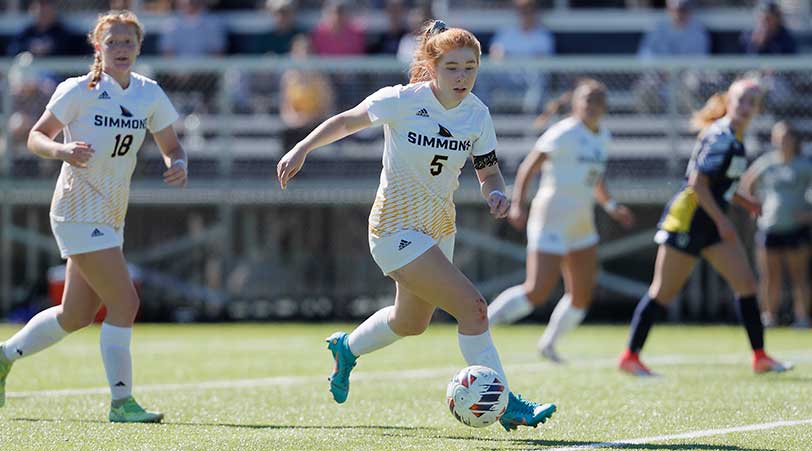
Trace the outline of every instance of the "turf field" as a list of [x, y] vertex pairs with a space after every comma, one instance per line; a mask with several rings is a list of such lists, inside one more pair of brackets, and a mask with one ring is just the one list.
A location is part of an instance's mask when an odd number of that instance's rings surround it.
[[[513, 390], [531, 399], [557, 403], [560, 411], [545, 425], [508, 434], [497, 425], [484, 429], [471, 429], [455, 422], [444, 404], [445, 383], [464, 363], [457, 346], [454, 326], [435, 323], [425, 335], [403, 340], [384, 350], [362, 357], [353, 374], [350, 397], [344, 406], [332, 403], [325, 379], [332, 365], [323, 337], [348, 325], [269, 324], [265, 325], [139, 325], [135, 330], [134, 347], [136, 394], [142, 404], [167, 413], [162, 425], [112, 425], [106, 421], [108, 394], [98, 347], [98, 328], [82, 331], [43, 353], [16, 363], [9, 378], [7, 406], [0, 410], [0, 451], [114, 450], [119, 451], [200, 450], [518, 450], [536, 449], [721, 450], [739, 451], [784, 450], [809, 451], [812, 447], [812, 332], [786, 329], [768, 330], [768, 351], [797, 363], [794, 372], [756, 376], [750, 370], [745, 333], [738, 327], [659, 326], [653, 331], [643, 358], [662, 377], [642, 380], [623, 375], [613, 365], [625, 341], [626, 326], [583, 326], [563, 341], [560, 350], [570, 363], [559, 367], [538, 360], [534, 344], [543, 327], [535, 325], [494, 328], [493, 332]], [[17, 326], [0, 326], [0, 337], [8, 337]]]

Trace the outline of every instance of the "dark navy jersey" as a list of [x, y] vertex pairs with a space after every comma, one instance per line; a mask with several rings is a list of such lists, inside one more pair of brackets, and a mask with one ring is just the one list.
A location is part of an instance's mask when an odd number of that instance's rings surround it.
[[692, 172], [696, 171], [707, 176], [710, 191], [719, 207], [724, 211], [736, 190], [739, 179], [747, 167], [744, 145], [736, 137], [728, 120], [723, 118], [713, 123], [699, 140], [693, 152], [686, 171], [686, 182], [667, 205], [659, 225], [660, 229], [670, 232], [687, 233], [709, 227], [713, 224], [706, 212], [699, 205], [696, 194], [687, 182]]
[[746, 169], [747, 163], [744, 145], [736, 136], [731, 127], [728, 119], [722, 118], [711, 125], [697, 143], [687, 167], [686, 174], [687, 180], [694, 170], [708, 177], [710, 190], [715, 200], [720, 207], [725, 208], [736, 189], [739, 179]]

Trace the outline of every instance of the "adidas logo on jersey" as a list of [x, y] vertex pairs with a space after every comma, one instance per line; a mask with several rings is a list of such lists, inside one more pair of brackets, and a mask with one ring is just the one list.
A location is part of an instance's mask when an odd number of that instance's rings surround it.
[[425, 108], [421, 108], [416, 114], [417, 116], [424, 117], [429, 117], [429, 115], [426, 109]]
[[107, 92], [108, 91], [103, 91], [98, 97], [98, 99], [104, 100], [108, 100], [111, 98]]
[[98, 228], [94, 228], [94, 229], [91, 234], [91, 237], [95, 237], [104, 236], [104, 233], [99, 230]]
[[406, 247], [413, 243], [410, 241], [405, 240], [401, 239], [399, 245], [398, 244], [398, 249], [399, 251], [404, 249]]
[[133, 117], [133, 115], [129, 110], [124, 107], [120, 105], [121, 113], [122, 116], [125, 117]]
[[453, 136], [448, 129], [439, 124], [438, 123], [439, 128], [438, 135], [444, 137], [453, 137]]

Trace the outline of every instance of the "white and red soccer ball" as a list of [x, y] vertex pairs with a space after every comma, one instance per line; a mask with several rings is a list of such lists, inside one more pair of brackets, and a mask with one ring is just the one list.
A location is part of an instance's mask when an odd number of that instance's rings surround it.
[[447, 386], [446, 399], [449, 408], [453, 416], [463, 424], [473, 427], [486, 427], [496, 422], [503, 415], [508, 403], [508, 392], [502, 376], [492, 369], [484, 366], [475, 365], [464, 368], [454, 376]]

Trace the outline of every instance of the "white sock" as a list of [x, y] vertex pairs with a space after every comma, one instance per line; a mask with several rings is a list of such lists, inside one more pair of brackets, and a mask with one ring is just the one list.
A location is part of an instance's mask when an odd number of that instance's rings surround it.
[[60, 307], [52, 307], [37, 314], [19, 331], [8, 340], [4, 345], [5, 356], [8, 360], [12, 361], [32, 355], [56, 343], [69, 334], [62, 328], [57, 319], [57, 314]]
[[488, 307], [489, 324], [502, 324], [515, 322], [523, 318], [531, 313], [535, 307], [528, 299], [523, 285], [517, 285], [502, 292]]
[[488, 367], [496, 371], [503, 378], [502, 382], [508, 387], [506, 375], [504, 371], [497, 351], [493, 343], [489, 330], [479, 335], [464, 335], [458, 332], [458, 340], [460, 349], [468, 365], [480, 365]]
[[558, 338], [581, 323], [586, 314], [586, 310], [573, 307], [571, 303], [571, 294], [565, 293], [559, 301], [551, 316], [549, 323], [544, 333], [539, 342], [540, 348], [549, 347], [554, 347]]
[[388, 306], [379, 310], [367, 319], [352, 332], [348, 337], [348, 345], [351, 351], [356, 357], [365, 354], [369, 353], [389, 345], [402, 338], [395, 334], [389, 326], [389, 315], [395, 306]]
[[111, 325], [105, 322], [101, 325], [100, 344], [101, 352], [109, 386], [113, 400], [120, 400], [130, 397], [132, 392], [132, 363], [130, 347], [132, 332], [132, 327], [120, 327]]

